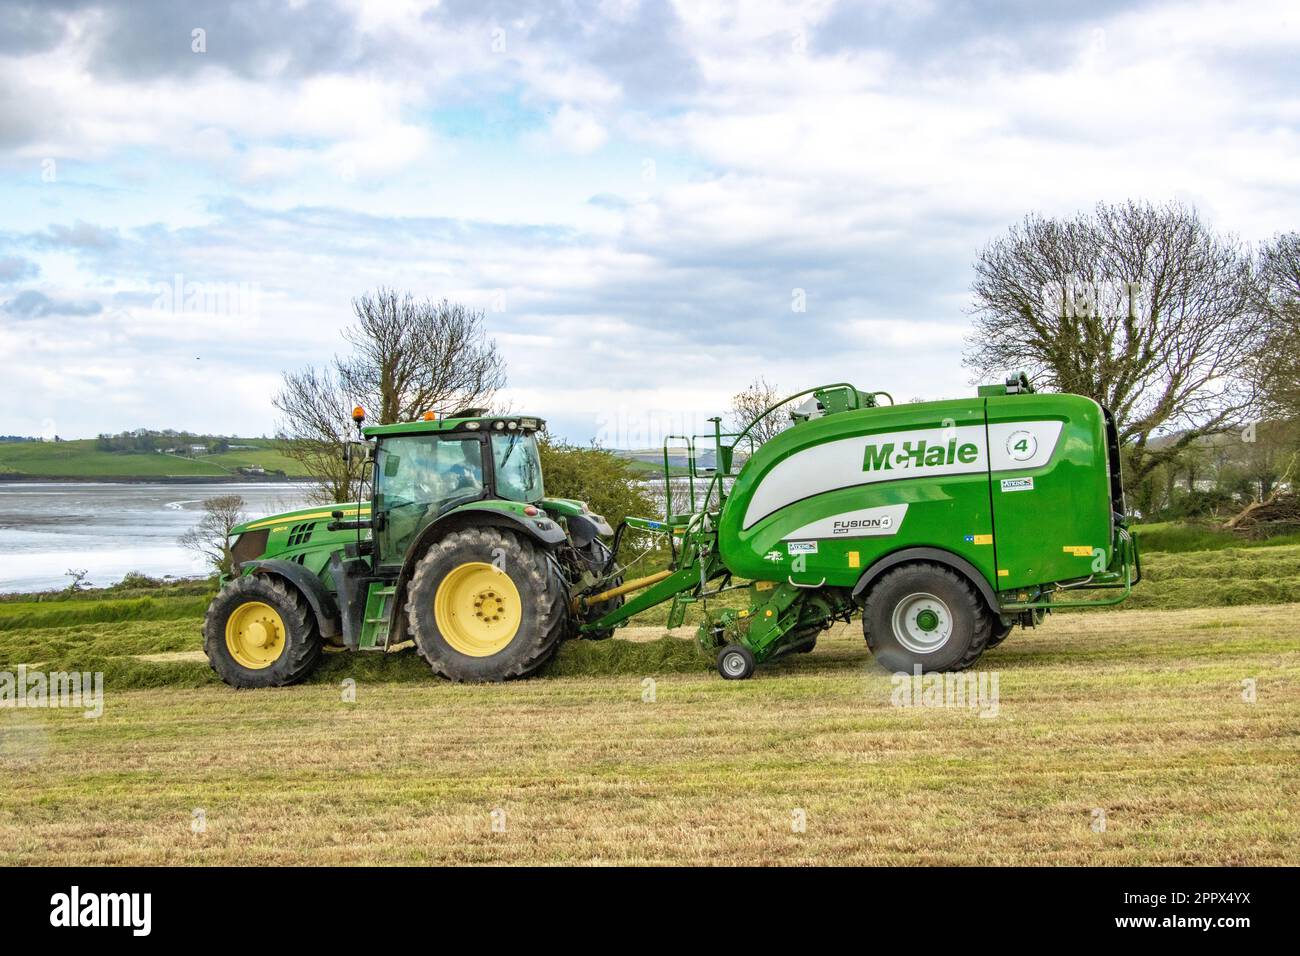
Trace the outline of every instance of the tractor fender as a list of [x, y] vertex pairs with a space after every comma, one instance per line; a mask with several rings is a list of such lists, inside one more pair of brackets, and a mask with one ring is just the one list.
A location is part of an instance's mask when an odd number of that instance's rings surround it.
[[[449, 533], [468, 527], [480, 527], [489, 526], [502, 527], [529, 536], [548, 548], [563, 543], [567, 537], [564, 529], [541, 510], [535, 518], [527, 518], [502, 509], [475, 507], [471, 505], [454, 510], [432, 522], [420, 533], [408, 548], [399, 580], [399, 594], [409, 576], [411, 568], [437, 539]], [[540, 522], [545, 522], [547, 527], [539, 527]]]
[[569, 535], [575, 547], [584, 548], [599, 536], [610, 537], [614, 532], [603, 517], [597, 515], [582, 514], [569, 516], [566, 520]]
[[282, 559], [265, 559], [242, 563], [242, 570], [246, 573], [273, 575], [280, 577], [297, 589], [309, 603], [317, 621], [320, 633], [324, 637], [335, 637], [341, 633], [338, 606], [334, 596], [319, 577], [295, 562]]
[[887, 570], [900, 564], [918, 562], [929, 562], [943, 565], [965, 576], [978, 590], [993, 613], [999, 613], [1000, 604], [996, 594], [983, 574], [970, 562], [958, 555], [942, 549], [926, 547], [913, 547], [894, 552], [879, 559], [867, 568], [853, 589], [852, 598], [858, 602], [868, 587]]
[[529, 536], [548, 548], [565, 542], [567, 536], [564, 528], [542, 511], [532, 518], [495, 508], [476, 507], [472, 504], [457, 508], [434, 521], [423, 530], [409, 548], [404, 561], [404, 567], [410, 567], [414, 560], [423, 554], [434, 540], [451, 532], [467, 527], [478, 527], [491, 526], [502, 527]]

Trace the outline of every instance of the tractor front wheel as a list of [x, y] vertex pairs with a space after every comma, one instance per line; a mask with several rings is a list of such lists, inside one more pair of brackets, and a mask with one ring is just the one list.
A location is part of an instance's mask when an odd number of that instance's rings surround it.
[[567, 588], [558, 569], [545, 550], [533, 541], [493, 527], [452, 532], [436, 544], [419, 560], [408, 587], [406, 609], [410, 631], [419, 652], [435, 673], [455, 681], [491, 682], [527, 676], [547, 661], [559, 644], [568, 623]]
[[212, 669], [229, 685], [239, 688], [256, 688], [294, 684], [305, 678], [319, 661], [322, 643], [310, 606], [298, 591], [279, 579], [260, 573], [238, 577], [227, 584], [210, 603], [203, 625], [204, 649]]

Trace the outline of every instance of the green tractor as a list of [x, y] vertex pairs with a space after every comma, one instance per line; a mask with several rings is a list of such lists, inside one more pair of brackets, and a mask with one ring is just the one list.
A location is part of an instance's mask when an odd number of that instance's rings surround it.
[[[204, 649], [216, 674], [235, 687], [281, 686], [303, 680], [318, 661], [326, 643], [356, 651], [380, 651], [410, 639], [435, 673], [456, 681], [495, 681], [526, 676], [537, 670], [584, 621], [619, 606], [620, 598], [610, 598], [578, 615], [571, 606], [571, 594], [597, 581], [619, 582], [607, 540], [614, 533], [604, 518], [579, 501], [545, 497], [536, 437], [544, 422], [529, 416], [489, 416], [484, 409], [468, 409], [445, 418], [363, 428], [367, 443], [349, 446], [349, 455], [362, 450], [371, 493], [369, 501], [296, 511], [245, 523], [232, 530], [233, 573], [210, 605], [204, 623]], [[582, 636], [599, 639], [612, 632], [596, 628]], [[358, 408], [353, 416], [361, 427], [365, 413]]]

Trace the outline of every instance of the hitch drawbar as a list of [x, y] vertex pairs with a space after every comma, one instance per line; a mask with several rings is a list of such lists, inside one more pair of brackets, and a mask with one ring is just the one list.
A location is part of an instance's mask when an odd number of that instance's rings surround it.
[[574, 598], [571, 604], [572, 610], [576, 613], [584, 610], [594, 604], [599, 604], [610, 599], [643, 589], [659, 582], [670, 576], [673, 572], [668, 569], [648, 576], [632, 580], [615, 587], [591, 596], [584, 597], [580, 596]]

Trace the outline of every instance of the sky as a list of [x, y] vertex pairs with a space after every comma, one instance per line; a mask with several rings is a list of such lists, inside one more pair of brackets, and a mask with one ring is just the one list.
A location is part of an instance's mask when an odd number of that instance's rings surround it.
[[972, 265], [982, 248], [1031, 211], [1063, 216], [1126, 198], [1193, 203], [1213, 227], [1255, 243], [1300, 225], [1300, 8], [1293, 2], [836, 2], [535, 2], [109, 2], [0, 0], [0, 365], [6, 380], [0, 434], [82, 437], [140, 427], [245, 435], [274, 433], [272, 400], [284, 371], [327, 361], [342, 348], [353, 297], [382, 285], [479, 309], [508, 366], [508, 406], [544, 416], [559, 436], [624, 448], [656, 444], [663, 432], [702, 431], [758, 375], [790, 392], [838, 380], [912, 400], [974, 393], [960, 356], [969, 330]]

